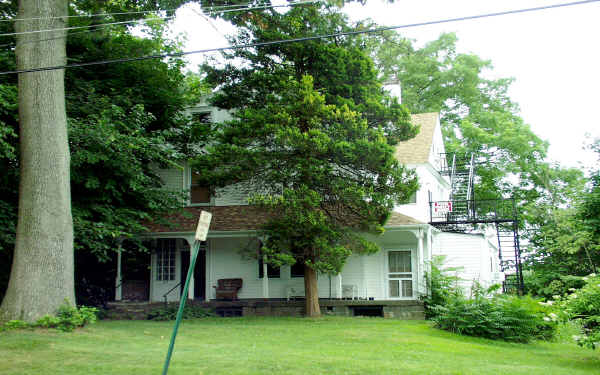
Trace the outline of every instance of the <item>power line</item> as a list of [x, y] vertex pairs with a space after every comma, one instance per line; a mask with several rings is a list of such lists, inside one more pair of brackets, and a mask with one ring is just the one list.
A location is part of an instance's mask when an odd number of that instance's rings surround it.
[[[150, 19], [138, 20], [134, 20], [93, 25], [62, 28], [54, 29], [19, 32], [0, 34], [0, 37], [7, 36], [13, 36], [23, 34], [28, 34], [57, 31], [64, 31], [80, 29], [95, 28], [92, 30], [87, 30], [71, 33], [68, 35], [90, 32], [94, 32], [101, 28], [113, 25], [126, 24], [131, 24], [141, 22], [147, 22], [159, 20], [163, 20], [175, 18], [175, 16], [171, 16], [169, 17], [157, 17]], [[289, 7], [315, 3], [319, 3], [321, 0], [307, 0], [303, 1], [298, 1], [282, 5], [270, 5], [250, 7], [231, 9], [207, 11], [209, 13], [225, 13], [245, 11], [251, 10], [284, 7]], [[62, 36], [37, 40], [25, 41], [22, 43], [35, 43], [43, 41], [48, 41], [67, 38], [68, 36]], [[14, 46], [16, 43], [10, 43], [8, 44], [0, 44], [0, 47]], [[205, 18], [207, 18], [201, 14], [194, 12]], [[61, 18], [59, 17], [51, 17], [54, 18]]]
[[99, 24], [95, 25], [77, 26], [62, 28], [51, 29], [33, 30], [27, 31], [6, 33], [0, 34], [0, 37], [21, 35], [42, 33], [49, 32], [65, 31], [82, 29], [97, 28], [109, 26], [114, 25], [127, 24], [142, 23], [160, 20], [166, 20], [175, 18], [175, 16], [169, 16], [167, 17], [158, 17], [146, 19], [125, 21], [106, 23]]
[[350, 36], [354, 35], [375, 33], [392, 30], [447, 23], [478, 19], [545, 10], [586, 4], [591, 3], [599, 2], [600, 0], [586, 0], [584, 1], [570, 2], [530, 8], [526, 8], [476, 15], [453, 18], [402, 25], [382, 27], [371, 29], [350, 31], [313, 36], [272, 41], [266, 42], [252, 43], [200, 50], [142, 56], [138, 57], [114, 59], [90, 62], [69, 64], [60, 66], [46, 67], [0, 72], [0, 75], [14, 74], [35, 72], [57, 70], [70, 68], [109, 64], [116, 63], [140, 61], [152, 59], [160, 59], [170, 57], [179, 57], [194, 54], [225, 51], [259, 47], [281, 44], [285, 44], [330, 38], [342, 36]]
[[[253, 4], [251, 2], [232, 5], [228, 5], [204, 7], [200, 7], [200, 10], [209, 12], [210, 13], [219, 13], [231, 11], [236, 11], [282, 7], [287, 7], [297, 5], [315, 3], [320, 3], [322, 0], [305, 0], [303, 1], [291, 1], [287, 4], [279, 5], [249, 6]], [[15, 18], [9, 19], [0, 19], [0, 22], [30, 21], [37, 20], [47, 20], [71, 18], [80, 18], [119, 15], [142, 14], [157, 13], [157, 10], [149, 10], [145, 11], [134, 11], [124, 12], [102, 13], [83, 15], [70, 15], [50, 17]], [[181, 8], [174, 8], [172, 9], [159, 10], [163, 12], [174, 12]]]

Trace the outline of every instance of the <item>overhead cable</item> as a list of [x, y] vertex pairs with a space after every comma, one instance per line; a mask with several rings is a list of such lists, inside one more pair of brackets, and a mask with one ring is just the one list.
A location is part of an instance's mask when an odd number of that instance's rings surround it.
[[[43, 30], [37, 30], [20, 32], [16, 32], [0, 34], [0, 37], [9, 36], [13, 36], [23, 34], [28, 34], [58, 31], [64, 31], [80, 29], [87, 29], [87, 30], [71, 33], [68, 35], [90, 32], [94, 32], [101, 28], [112, 25], [129, 24], [171, 19], [172, 19], [176, 16], [171, 16], [169, 17], [157, 17], [148, 19], [124, 21], [120, 22], [105, 23], [93, 25], [62, 28]], [[252, 10], [285, 7], [289, 7], [322, 2], [319, 0], [294, 1], [284, 5], [270, 5], [229, 9], [208, 11], [207, 13], [223, 13], [238, 12]], [[58, 36], [60, 37], [55, 37], [38, 40], [26, 41], [22, 43], [34, 43], [42, 41], [48, 41], [66, 38], [68, 36]], [[8, 43], [6, 44], [0, 44], [0, 47], [14, 46], [14, 43]], [[196, 13], [205, 18], [203, 15], [196, 12]]]
[[[253, 6], [251, 2], [231, 5], [200, 7], [200, 10], [210, 13], [222, 13], [232, 11], [237, 11], [257, 9], [275, 8], [280, 7], [289, 7], [297, 5], [317, 3], [321, 3], [323, 0], [303, 0], [299, 1], [290, 1], [289, 3], [280, 5], [261, 5]], [[38, 20], [47, 20], [71, 18], [80, 18], [97, 17], [119, 15], [142, 14], [148, 14], [160, 12], [174, 12], [182, 8], [174, 8], [172, 9], [158, 10], [137, 11], [102, 13], [82, 15], [71, 15], [48, 17], [16, 18], [4, 19], [0, 19], [0, 22], [31, 21]]]
[[35, 68], [0, 72], [0, 75], [2, 75], [57, 70], [68, 68], [81, 67], [117, 63], [139, 61], [153, 59], [161, 59], [169, 57], [179, 57], [187, 55], [232, 50], [260, 47], [281, 44], [285, 44], [345, 36], [376, 33], [385, 31], [455, 22], [494, 17], [552, 9], [586, 4], [599, 2], [600, 0], [587, 0], [583, 1], [570, 2], [530, 8], [526, 8], [483, 14], [416, 23], [401, 25], [381, 27], [377, 28], [342, 32], [313, 36], [271, 41], [228, 46], [215, 48], [153, 55], [88, 62], [68, 64], [67, 65]]

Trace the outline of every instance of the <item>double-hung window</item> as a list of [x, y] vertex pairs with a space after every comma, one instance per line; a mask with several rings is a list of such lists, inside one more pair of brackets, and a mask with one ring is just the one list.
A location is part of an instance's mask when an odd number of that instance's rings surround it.
[[175, 280], [176, 266], [176, 239], [160, 239], [157, 241], [156, 256], [156, 281], [170, 281]]
[[411, 250], [404, 250], [402, 251], [388, 251], [388, 281], [389, 297], [394, 298], [406, 298], [413, 297], [413, 281], [412, 258]]

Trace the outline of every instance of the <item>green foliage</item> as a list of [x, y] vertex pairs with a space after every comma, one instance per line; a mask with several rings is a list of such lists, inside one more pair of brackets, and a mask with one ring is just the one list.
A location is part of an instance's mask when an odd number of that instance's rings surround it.
[[24, 329], [31, 328], [31, 324], [21, 320], [11, 320], [1, 325], [0, 326], [0, 331], [7, 330], [20, 329]]
[[[148, 313], [147, 319], [157, 321], [166, 321], [175, 320], [177, 316], [179, 305], [177, 304], [171, 304], [153, 310]], [[192, 319], [210, 317], [216, 316], [212, 311], [195, 305], [186, 304], [183, 311], [182, 315], [182, 319]]]
[[[102, 261], [106, 261], [117, 247], [117, 238], [130, 237], [145, 230], [143, 224], [148, 218], [181, 206], [181, 196], [160, 189], [160, 179], [152, 172], [151, 165], [173, 165], [186, 157], [188, 143], [195, 141], [195, 135], [191, 134], [191, 120], [182, 115], [184, 109], [197, 101], [206, 90], [196, 77], [184, 75], [181, 71], [185, 63], [180, 57], [167, 60], [154, 59], [141, 62], [101, 65], [65, 71], [66, 98], [69, 127], [69, 145], [71, 153], [71, 183], [75, 244], [77, 250], [92, 252]], [[17, 85], [16, 76], [3, 76], [0, 80], [0, 168], [3, 172], [0, 176], [0, 283], [0, 298], [3, 293], [9, 271], [16, 226], [19, 172], [18, 151]], [[177, 40], [170, 41], [165, 37], [166, 25], [156, 20], [144, 28], [146, 38], [131, 35], [125, 25], [97, 29], [92, 33], [69, 32], [67, 43], [68, 62], [85, 62], [139, 55], [150, 55], [176, 51], [181, 46]], [[73, 3], [71, 13], [76, 14], [149, 10], [164, 6], [175, 8], [185, 2], [177, 0], [122, 2], [93, 2], [82, 0]], [[93, 17], [69, 18], [69, 26], [83, 26], [114, 21], [110, 15]], [[14, 50], [6, 49], [0, 56], [0, 68], [11, 71], [14, 67]], [[142, 12], [114, 16], [119, 22], [142, 17]], [[1, 13], [5, 17], [15, 16], [15, 2]], [[0, 27], [12, 31], [13, 22], [3, 22]], [[2, 42], [12, 42], [13, 37], [5, 37]]]
[[[523, 274], [524, 278], [525, 292], [529, 294], [549, 299], [556, 295], [563, 295], [567, 294], [569, 290], [582, 287], [585, 283], [582, 276], [563, 275], [558, 272], [554, 271], [554, 266], [560, 266], [552, 263], [552, 259], [546, 259], [544, 265], [548, 264], [548, 271], [546, 272], [542, 265], [534, 268], [536, 270], [525, 270]], [[560, 258], [556, 260], [560, 263]]]
[[[570, 288], [579, 288], [583, 286], [582, 277], [591, 273], [596, 273], [600, 264], [600, 233], [598, 225], [600, 221], [600, 171], [591, 171], [591, 177], [587, 186], [575, 196], [571, 205], [565, 208], [555, 208], [548, 212], [540, 212], [539, 225], [530, 237], [532, 246], [536, 251], [528, 257], [526, 265], [531, 271], [526, 280], [529, 292], [549, 298], [553, 295], [564, 295]], [[596, 141], [589, 147], [600, 155], [600, 141]]]
[[55, 316], [46, 315], [38, 320], [34, 323], [29, 323], [19, 320], [12, 320], [0, 325], [0, 331], [4, 330], [36, 328], [53, 328], [65, 332], [70, 332], [77, 328], [83, 327], [88, 324], [92, 324], [96, 322], [98, 309], [84, 306], [76, 307], [66, 301], [63, 305], [60, 306]]
[[511, 295], [496, 295], [489, 297], [480, 291], [476, 291], [474, 298], [468, 299], [460, 295], [455, 295], [448, 299], [445, 305], [433, 306], [436, 316], [432, 319], [435, 323], [436, 327], [453, 332], [464, 335], [518, 342], [528, 342], [534, 339], [549, 340], [555, 336], [558, 325], [558, 317], [549, 306], [543, 305], [539, 301], [528, 296], [522, 297]]
[[[249, 201], [270, 213], [269, 220], [262, 229], [265, 239], [262, 251], [268, 262], [275, 265], [302, 263], [321, 273], [337, 274], [351, 252], [370, 253], [378, 250], [377, 246], [356, 234], [360, 232], [380, 233], [395, 203], [407, 200], [417, 187], [415, 175], [399, 165], [394, 157], [392, 145], [417, 134], [407, 110], [384, 92], [371, 60], [363, 51], [362, 45], [352, 37], [265, 46], [257, 49], [237, 50], [224, 56], [230, 61], [224, 67], [204, 66], [208, 84], [220, 88], [212, 98], [213, 105], [233, 111], [234, 120], [213, 125], [206, 153], [195, 158], [192, 164], [206, 182], [219, 186], [242, 183], [258, 192]], [[296, 6], [283, 14], [270, 10], [255, 12], [251, 18], [244, 15], [228, 15], [240, 29], [236, 43], [251, 43], [352, 30], [345, 16], [326, 4]]]
[[577, 169], [566, 169], [546, 161], [548, 143], [539, 138], [520, 117], [518, 105], [507, 96], [513, 79], [508, 78], [494, 79], [485, 78], [492, 69], [492, 63], [475, 55], [457, 52], [457, 39], [455, 34], [444, 34], [420, 48], [415, 47], [413, 42], [394, 32], [386, 32], [365, 37], [365, 45], [374, 58], [383, 79], [402, 83], [402, 101], [413, 112], [440, 112], [446, 152], [456, 153], [458, 157], [474, 153], [476, 157], [477, 173], [475, 196], [479, 199], [516, 198], [521, 218], [521, 225], [530, 229], [522, 234], [534, 233], [544, 222], [544, 218], [557, 207], [567, 205], [583, 187], [583, 173]]
[[430, 319], [436, 316], [438, 311], [434, 306], [443, 306], [447, 304], [458, 295], [462, 295], [463, 291], [458, 287], [459, 278], [455, 273], [461, 269], [457, 267], [444, 267], [445, 256], [434, 255], [429, 265], [430, 271], [426, 272], [425, 277], [429, 293], [421, 298], [424, 303], [426, 319]]
[[567, 318], [581, 323], [581, 334], [574, 337], [577, 343], [582, 346], [594, 349], [600, 345], [600, 277], [593, 274], [584, 278], [585, 285], [579, 289], [571, 289], [572, 293], [568, 294], [560, 303], [560, 305], [566, 315]]

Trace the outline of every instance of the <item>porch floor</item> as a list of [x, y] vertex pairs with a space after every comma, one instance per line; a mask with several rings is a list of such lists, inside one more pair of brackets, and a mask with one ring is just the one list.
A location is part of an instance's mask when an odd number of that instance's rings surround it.
[[[424, 319], [424, 311], [423, 302], [416, 300], [372, 300], [350, 299], [319, 299], [322, 314], [345, 316], [355, 316], [362, 315], [401, 319]], [[193, 300], [188, 303], [215, 311], [219, 315], [224, 317], [243, 316], [303, 316], [305, 303], [303, 299], [288, 300], [284, 299], [241, 299], [239, 300], [215, 300], [205, 301]], [[108, 303], [109, 309], [108, 316], [113, 319], [146, 319], [147, 314], [151, 311], [164, 306], [162, 302], [138, 302], [119, 301]], [[177, 303], [172, 301], [169, 305]]]

